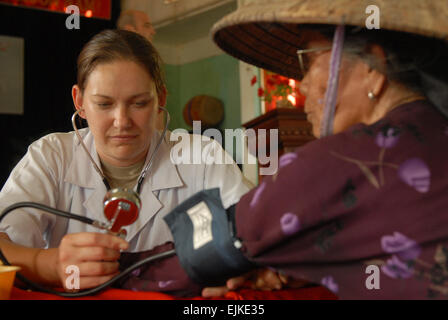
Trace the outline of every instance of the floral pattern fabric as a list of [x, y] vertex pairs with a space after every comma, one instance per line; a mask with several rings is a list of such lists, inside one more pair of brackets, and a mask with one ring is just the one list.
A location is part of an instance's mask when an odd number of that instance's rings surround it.
[[[267, 266], [292, 277], [324, 285], [343, 299], [448, 299], [448, 121], [426, 101], [415, 101], [397, 107], [379, 121], [371, 125], [358, 124], [339, 134], [317, 140], [281, 157], [279, 170], [276, 175], [264, 178], [259, 187], [245, 195], [238, 204], [236, 213], [237, 233], [243, 244], [242, 251], [255, 262]], [[373, 281], [375, 286], [367, 285]]]

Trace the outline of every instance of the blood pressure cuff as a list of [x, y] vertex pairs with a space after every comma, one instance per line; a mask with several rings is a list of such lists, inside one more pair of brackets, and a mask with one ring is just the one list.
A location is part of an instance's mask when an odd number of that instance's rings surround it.
[[222, 204], [219, 188], [200, 191], [179, 205], [174, 210], [163, 218], [170, 229], [174, 239], [176, 253], [182, 266], [190, 278], [198, 284], [206, 286], [217, 286], [225, 284], [227, 279], [245, 273], [254, 268], [255, 264], [249, 261], [238, 248], [241, 247], [241, 242], [236, 238], [235, 219], [235, 205], [225, 210]]

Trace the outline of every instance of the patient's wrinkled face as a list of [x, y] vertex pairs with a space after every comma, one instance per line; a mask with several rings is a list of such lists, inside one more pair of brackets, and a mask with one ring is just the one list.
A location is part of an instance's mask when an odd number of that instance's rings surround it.
[[86, 118], [91, 131], [94, 136], [96, 149], [101, 159], [106, 162], [116, 166], [128, 166], [144, 160], [149, 149], [152, 134], [154, 130], [158, 101], [155, 85], [149, 74], [137, 63], [125, 60], [120, 60], [109, 63], [99, 64], [89, 75], [82, 98], [84, 113], [80, 114]]
[[[352, 55], [343, 53], [340, 67], [336, 105], [333, 127], [333, 133], [338, 133], [347, 129], [351, 126], [357, 123], [364, 122], [364, 118], [369, 115], [367, 108], [371, 103], [367, 96], [369, 85], [369, 76], [370, 67], [365, 63]], [[306, 97], [304, 110], [313, 128], [313, 133], [316, 137], [320, 137], [320, 133], [325, 103], [325, 97], [327, 89], [330, 70], [331, 51], [327, 50], [323, 50], [308, 54], [308, 67], [300, 86], [300, 90]], [[332, 43], [327, 40], [317, 40], [309, 43], [306, 49], [331, 47]]]

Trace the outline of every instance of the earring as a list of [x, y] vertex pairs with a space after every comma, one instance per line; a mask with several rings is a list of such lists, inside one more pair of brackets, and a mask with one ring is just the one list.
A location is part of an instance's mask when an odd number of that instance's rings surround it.
[[372, 100], [376, 98], [375, 94], [371, 91], [369, 91], [367, 96], [368, 96], [369, 99]]

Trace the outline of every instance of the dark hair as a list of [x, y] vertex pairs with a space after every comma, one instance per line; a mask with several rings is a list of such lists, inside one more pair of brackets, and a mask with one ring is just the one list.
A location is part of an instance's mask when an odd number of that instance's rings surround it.
[[[370, 30], [360, 27], [347, 26], [345, 36], [344, 51], [361, 59], [373, 68], [385, 74], [388, 80], [398, 82], [413, 91], [425, 95], [448, 119], [448, 42], [443, 40], [409, 33], [379, 29]], [[317, 27], [318, 31], [325, 36], [328, 40], [332, 41], [335, 30], [334, 26], [322, 25]], [[385, 65], [371, 52], [371, 47], [374, 43], [381, 46], [385, 53]]]
[[154, 82], [156, 87], [157, 94], [161, 96], [165, 86], [164, 76], [162, 70], [162, 61], [158, 53], [151, 43], [142, 36], [136, 33], [124, 30], [104, 30], [93, 37], [83, 48], [78, 57], [77, 64], [78, 71], [77, 76], [78, 85], [82, 92], [85, 88], [87, 78], [97, 65], [114, 61], [115, 60], [131, 60], [142, 66], [148, 73]]
[[[364, 28], [354, 28], [352, 27], [347, 29], [344, 47], [348, 52], [354, 52], [359, 57], [373, 68], [377, 69], [386, 75], [389, 80], [397, 82], [416, 92], [424, 93], [424, 85], [422, 84], [421, 73], [422, 71], [430, 74], [448, 83], [448, 76], [444, 70], [448, 70], [448, 48], [446, 43], [440, 40], [409, 33], [381, 30], [368, 30]], [[385, 67], [370, 51], [371, 44], [377, 44], [382, 47], [385, 53], [386, 61]]]

